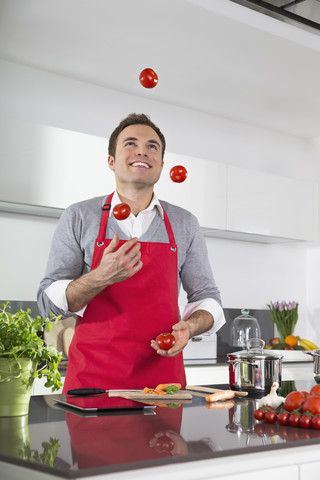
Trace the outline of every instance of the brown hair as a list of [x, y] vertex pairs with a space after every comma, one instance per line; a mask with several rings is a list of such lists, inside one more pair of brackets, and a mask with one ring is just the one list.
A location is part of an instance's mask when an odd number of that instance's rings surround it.
[[156, 132], [159, 137], [161, 141], [162, 147], [162, 160], [165, 152], [166, 142], [164, 136], [160, 130], [151, 120], [146, 114], [140, 114], [132, 113], [122, 120], [112, 133], [109, 139], [108, 154], [113, 157], [115, 157], [116, 145], [119, 134], [127, 127], [131, 125], [135, 125], [139, 124], [146, 125], [152, 128]]

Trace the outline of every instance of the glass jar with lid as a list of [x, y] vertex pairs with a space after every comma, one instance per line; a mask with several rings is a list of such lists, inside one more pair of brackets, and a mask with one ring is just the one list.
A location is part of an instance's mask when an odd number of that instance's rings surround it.
[[245, 347], [248, 339], [254, 338], [261, 339], [261, 332], [259, 324], [256, 318], [248, 314], [251, 312], [247, 309], [243, 308], [241, 311], [241, 315], [235, 318], [232, 323], [231, 327], [230, 336], [230, 345], [237, 347]]

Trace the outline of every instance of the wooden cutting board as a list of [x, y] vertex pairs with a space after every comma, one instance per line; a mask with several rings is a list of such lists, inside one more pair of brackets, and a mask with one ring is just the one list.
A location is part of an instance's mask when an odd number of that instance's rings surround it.
[[166, 402], [166, 401], [185, 400], [192, 399], [192, 394], [184, 390], [181, 390], [171, 395], [160, 395], [149, 393], [144, 393], [143, 390], [109, 390], [108, 393], [109, 397], [120, 397], [134, 399], [145, 399], [158, 401], [160, 400]]

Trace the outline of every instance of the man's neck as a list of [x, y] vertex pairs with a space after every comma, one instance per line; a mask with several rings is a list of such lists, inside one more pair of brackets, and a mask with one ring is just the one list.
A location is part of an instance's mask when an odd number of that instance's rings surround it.
[[152, 200], [153, 196], [153, 189], [133, 191], [126, 190], [125, 192], [121, 191], [117, 186], [117, 192], [122, 203], [127, 203], [130, 207], [132, 213], [136, 216], [143, 210], [147, 208], [150, 204]]

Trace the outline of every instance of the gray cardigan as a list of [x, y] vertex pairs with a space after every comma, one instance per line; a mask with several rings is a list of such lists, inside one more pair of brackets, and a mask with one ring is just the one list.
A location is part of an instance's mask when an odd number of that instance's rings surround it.
[[[59, 309], [46, 295], [45, 289], [55, 281], [65, 279], [75, 279], [90, 270], [95, 242], [98, 234], [103, 205], [107, 197], [97, 197], [71, 205], [62, 214], [53, 237], [45, 274], [40, 284], [37, 296], [39, 311], [42, 316], [47, 316], [51, 313], [65, 317], [73, 315], [73, 313]], [[184, 289], [187, 294], [188, 302], [194, 302], [208, 298], [213, 298], [221, 305], [220, 293], [215, 283], [209, 262], [206, 244], [196, 217], [188, 211], [164, 201], [160, 201], [169, 218], [177, 246], [178, 254], [178, 292], [182, 283]], [[139, 242], [163, 242], [168, 243], [168, 236], [160, 213], [157, 208], [157, 213], [146, 233], [139, 238]], [[106, 237], [111, 239], [117, 232], [121, 240], [129, 240], [120, 228], [112, 215], [110, 215], [107, 228]]]

